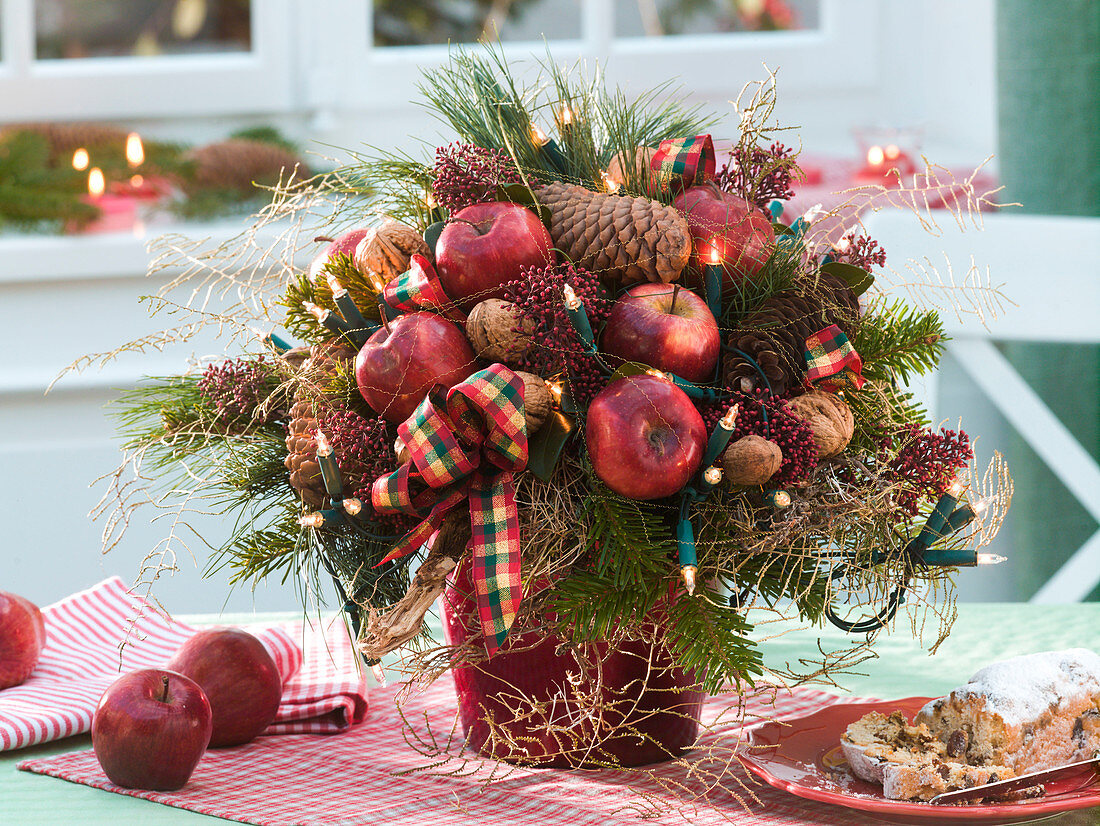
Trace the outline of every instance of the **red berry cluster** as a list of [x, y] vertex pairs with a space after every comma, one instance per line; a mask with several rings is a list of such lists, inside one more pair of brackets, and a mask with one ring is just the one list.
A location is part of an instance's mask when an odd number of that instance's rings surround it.
[[570, 393], [580, 405], [585, 406], [608, 382], [595, 357], [588, 353], [571, 323], [564, 304], [564, 288], [567, 283], [583, 303], [592, 328], [597, 331], [610, 312], [612, 302], [607, 299], [596, 275], [584, 269], [568, 264], [524, 268], [521, 278], [505, 286], [506, 298], [517, 306], [523, 315], [534, 320], [536, 327], [521, 369], [549, 378], [561, 375], [568, 382]]
[[[350, 408], [330, 407], [319, 414], [318, 424], [332, 444], [348, 494], [361, 500], [366, 508], [371, 508], [371, 487], [376, 478], [396, 470], [397, 462], [394, 446], [397, 429], [381, 418], [365, 418]], [[404, 532], [413, 526], [416, 520], [406, 516], [375, 516], [378, 521], [397, 532]]]
[[897, 444], [897, 451], [887, 464], [887, 479], [899, 487], [894, 498], [898, 508], [911, 516], [916, 516], [923, 500], [939, 497], [946, 491], [960, 470], [968, 466], [973, 454], [968, 435], [962, 430], [957, 431], [943, 429], [937, 434], [913, 424], [896, 432], [893, 438], [887, 437], [882, 446], [887, 451]]
[[214, 409], [217, 419], [224, 425], [246, 426], [252, 422], [263, 423], [272, 421], [283, 415], [282, 411], [267, 409], [260, 413], [260, 408], [275, 390], [278, 383], [262, 356], [255, 360], [237, 359], [227, 360], [221, 364], [209, 364], [196, 385], [204, 401]]
[[735, 147], [729, 160], [717, 173], [716, 182], [720, 188], [752, 202], [764, 212], [772, 200], [786, 200], [794, 196], [791, 186], [797, 166], [791, 160], [795, 150], [775, 141], [767, 150], [757, 146]]
[[[725, 404], [725, 411], [735, 403], [740, 406], [731, 443], [748, 435], [759, 435], [777, 444], [782, 451], [783, 461], [778, 472], [770, 479], [770, 484], [780, 486], [798, 484], [818, 465], [817, 449], [810, 426], [804, 419], [791, 411], [784, 398], [769, 395], [765, 389], [759, 389], [752, 394], [736, 393], [731, 401]], [[708, 421], [708, 431], [714, 427]]]
[[883, 267], [886, 262], [886, 253], [877, 241], [868, 236], [849, 233], [842, 240], [838, 248], [834, 248], [831, 254], [834, 260], [866, 270], [870, 270], [872, 266]]
[[455, 143], [437, 148], [433, 176], [432, 191], [438, 203], [452, 214], [469, 205], [496, 200], [496, 189], [498, 185], [522, 183], [522, 179], [513, 161], [505, 152], [464, 143]]

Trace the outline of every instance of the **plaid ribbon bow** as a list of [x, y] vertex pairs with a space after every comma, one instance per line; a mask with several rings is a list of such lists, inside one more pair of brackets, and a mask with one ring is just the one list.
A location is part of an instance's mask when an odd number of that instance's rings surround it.
[[862, 360], [845, 335], [836, 325], [830, 325], [808, 337], [805, 343], [805, 355], [807, 366], [806, 383], [831, 392], [848, 389], [858, 391], [866, 381], [862, 375]]
[[707, 134], [686, 138], [667, 139], [662, 141], [650, 160], [650, 167], [663, 191], [669, 191], [673, 186], [686, 188], [695, 184], [700, 184], [715, 174], [715, 153], [711, 136]]
[[378, 513], [401, 513], [423, 517], [423, 521], [400, 541], [382, 562], [405, 556], [429, 541], [451, 509], [468, 498], [472, 531], [473, 571], [479, 613], [490, 657], [504, 641], [522, 601], [519, 524], [512, 475], [526, 467], [528, 452], [522, 378], [500, 363], [477, 372], [447, 391], [437, 386], [397, 430], [412, 458], [391, 474], [376, 479], [372, 487], [372, 503]]
[[383, 289], [382, 296], [387, 305], [402, 312], [410, 312], [420, 310], [434, 310], [459, 323], [465, 323], [465, 317], [455, 306], [453, 301], [446, 293], [430, 260], [421, 253], [411, 255], [409, 270], [387, 282]]

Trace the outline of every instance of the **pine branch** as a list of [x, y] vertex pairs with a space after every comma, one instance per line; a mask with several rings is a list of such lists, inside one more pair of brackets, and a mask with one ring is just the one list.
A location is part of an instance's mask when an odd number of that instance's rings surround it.
[[921, 311], [898, 300], [888, 304], [880, 297], [863, 317], [853, 344], [863, 359], [865, 377], [874, 380], [892, 380], [907, 384], [912, 375], [922, 375], [935, 369], [943, 352], [944, 345], [947, 340], [938, 313], [934, 310]]
[[729, 682], [754, 684], [754, 677], [762, 673], [762, 655], [749, 636], [753, 629], [741, 612], [726, 607], [724, 598], [703, 582], [692, 597], [681, 596], [668, 604], [667, 622], [662, 626], [665, 641], [675, 656], [678, 666], [693, 671], [708, 693], [717, 693]]

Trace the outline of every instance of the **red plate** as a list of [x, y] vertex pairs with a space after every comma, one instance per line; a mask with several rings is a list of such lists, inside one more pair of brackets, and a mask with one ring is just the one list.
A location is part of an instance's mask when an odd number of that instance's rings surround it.
[[886, 714], [900, 709], [910, 720], [929, 698], [907, 698], [899, 700], [852, 704], [837, 703], [808, 716], [763, 724], [749, 731], [750, 748], [743, 756], [747, 768], [770, 785], [802, 797], [868, 812], [878, 820], [899, 824], [1012, 824], [1044, 819], [1061, 813], [1100, 805], [1100, 787], [1080, 788], [1080, 780], [1070, 788], [1059, 788], [1054, 784], [1047, 785], [1047, 796], [1038, 799], [990, 805], [943, 806], [890, 800], [883, 797], [881, 786], [855, 778], [848, 770], [839, 748], [840, 737], [848, 725], [872, 710]]

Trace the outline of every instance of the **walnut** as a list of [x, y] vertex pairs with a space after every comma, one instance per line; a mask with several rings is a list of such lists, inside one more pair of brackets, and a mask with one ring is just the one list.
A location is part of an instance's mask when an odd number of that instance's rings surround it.
[[837, 455], [848, 445], [854, 433], [854, 418], [850, 408], [838, 395], [820, 390], [812, 390], [793, 399], [788, 404], [792, 411], [807, 421], [812, 431], [820, 459]]
[[761, 485], [768, 481], [779, 469], [783, 460], [781, 449], [777, 444], [757, 435], [748, 435], [731, 444], [722, 455], [721, 459], [726, 480], [738, 485]]
[[539, 430], [548, 417], [551, 409], [552, 396], [545, 380], [538, 376], [528, 372], [519, 371], [515, 373], [524, 381], [524, 401], [527, 431], [529, 437]]
[[380, 276], [384, 283], [408, 270], [411, 256], [417, 253], [430, 257], [430, 248], [422, 236], [413, 228], [391, 217], [386, 217], [380, 225], [371, 229], [357, 245], [353, 257], [356, 268], [365, 274], [374, 273]]
[[466, 323], [467, 336], [478, 356], [490, 361], [515, 365], [528, 349], [535, 326], [534, 320], [519, 313], [514, 304], [493, 297], [479, 303], [471, 310]]

